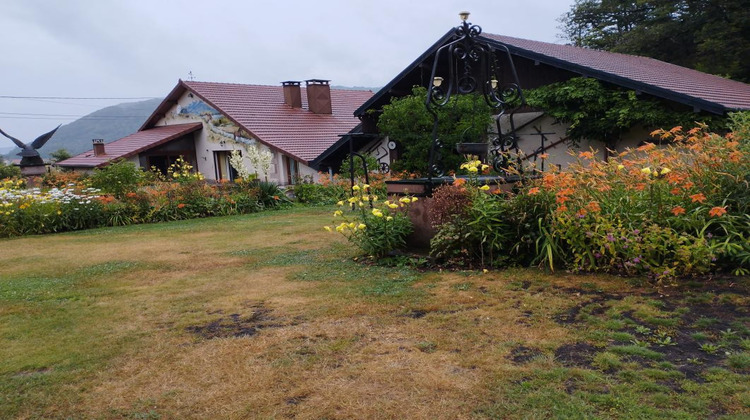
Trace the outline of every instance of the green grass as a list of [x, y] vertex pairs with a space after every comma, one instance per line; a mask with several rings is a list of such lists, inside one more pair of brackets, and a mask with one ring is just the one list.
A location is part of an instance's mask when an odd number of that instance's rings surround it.
[[[749, 417], [750, 317], [744, 305], [750, 288], [747, 279], [735, 279], [732, 293], [708, 292], [697, 286], [660, 299], [643, 281], [606, 276], [555, 274], [520, 268], [489, 272], [424, 270], [424, 261], [415, 264], [403, 259], [380, 265], [360, 261], [347, 242], [320, 229], [330, 218], [329, 208], [295, 208], [257, 214], [95, 230], [1, 241], [0, 272], [0, 418], [477, 418], [674, 418]], [[737, 312], [696, 319], [691, 305], [732, 302]], [[706, 343], [718, 348], [711, 354], [701, 350], [689, 361], [680, 355], [681, 347], [697, 349]], [[220, 338], [205, 337], [196, 332], [221, 327]]]

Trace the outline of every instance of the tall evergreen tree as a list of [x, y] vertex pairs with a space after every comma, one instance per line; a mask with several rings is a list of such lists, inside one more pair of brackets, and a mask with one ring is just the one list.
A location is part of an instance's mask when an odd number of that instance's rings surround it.
[[563, 37], [577, 46], [645, 56], [750, 83], [750, 5], [744, 0], [576, 0], [569, 11], [560, 18]]

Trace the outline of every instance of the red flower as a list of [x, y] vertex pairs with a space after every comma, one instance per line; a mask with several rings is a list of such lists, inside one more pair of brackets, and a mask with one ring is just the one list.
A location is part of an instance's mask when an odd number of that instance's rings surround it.
[[177, 206], [177, 208], [181, 209], [185, 207], [187, 205], [183, 203], [179, 203]]
[[529, 188], [528, 195], [535, 195], [539, 193], [540, 192], [540, 188], [538, 187], [534, 187], [530, 189]]
[[683, 207], [679, 206], [675, 206], [675, 207], [671, 209], [671, 213], [672, 213], [676, 216], [678, 216], [684, 214], [685, 214], [686, 210]]
[[697, 202], [702, 203], [706, 201], [706, 197], [703, 193], [700, 193], [689, 196], [694, 203]]

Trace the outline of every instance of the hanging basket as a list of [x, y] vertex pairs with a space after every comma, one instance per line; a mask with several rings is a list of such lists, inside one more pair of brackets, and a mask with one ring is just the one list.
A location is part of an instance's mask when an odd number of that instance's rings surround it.
[[489, 148], [489, 143], [457, 143], [456, 148], [457, 152], [461, 154], [466, 155], [486, 156], [488, 152]]

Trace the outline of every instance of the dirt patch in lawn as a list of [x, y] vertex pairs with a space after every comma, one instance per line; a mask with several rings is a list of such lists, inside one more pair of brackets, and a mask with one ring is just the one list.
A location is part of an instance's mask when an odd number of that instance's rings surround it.
[[583, 342], [578, 342], [580, 343], [568, 344], [559, 347], [555, 352], [555, 359], [565, 366], [572, 367], [580, 367], [591, 368], [593, 357], [599, 350], [590, 344]]
[[[237, 313], [228, 314], [202, 325], [195, 325], [187, 327], [186, 330], [204, 339], [209, 339], [253, 336], [263, 329], [284, 326], [285, 324], [279, 322], [277, 317], [273, 316], [271, 309], [267, 308], [262, 305], [256, 305], [252, 308], [252, 314], [243, 316]], [[224, 311], [212, 311], [212, 314], [221, 313]]]
[[508, 358], [513, 362], [517, 364], [522, 364], [530, 361], [542, 355], [541, 350], [535, 348], [523, 346], [519, 346], [512, 349]]
[[595, 347], [585, 342], [563, 345], [555, 351], [556, 359], [567, 366], [590, 368], [596, 355], [601, 352], [614, 352], [627, 361], [639, 363], [642, 367], [653, 367], [660, 363], [671, 364], [688, 379], [702, 383], [704, 373], [709, 369], [718, 367], [726, 368], [728, 356], [744, 351], [750, 336], [750, 311], [746, 303], [750, 301], [750, 290], [724, 284], [709, 284], [688, 288], [674, 289], [666, 293], [627, 294], [595, 293], [584, 290], [566, 289], [565, 293], [583, 297], [584, 301], [558, 314], [554, 318], [558, 324], [576, 328], [592, 327], [599, 331], [606, 329], [611, 338]]

